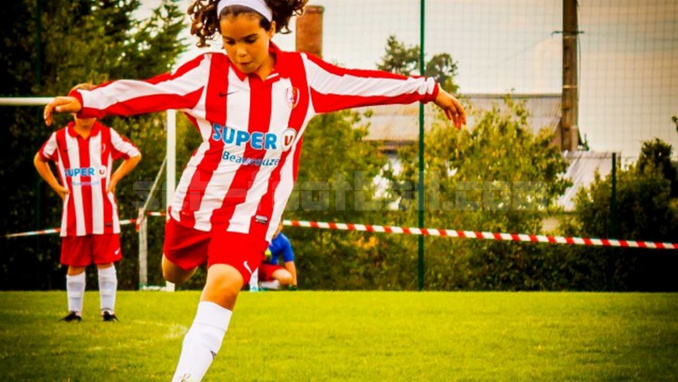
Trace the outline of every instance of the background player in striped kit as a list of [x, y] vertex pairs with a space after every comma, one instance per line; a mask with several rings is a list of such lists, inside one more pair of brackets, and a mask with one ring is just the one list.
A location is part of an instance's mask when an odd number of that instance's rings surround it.
[[166, 280], [179, 284], [188, 279], [199, 265], [207, 262], [207, 278], [193, 323], [185, 337], [173, 381], [201, 380], [221, 347], [240, 290], [260, 264], [264, 252], [278, 225], [296, 179], [304, 129], [314, 115], [360, 106], [433, 101], [459, 129], [466, 123], [465, 112], [458, 100], [440, 88], [432, 78], [402, 76], [382, 71], [345, 69], [328, 63], [310, 54], [282, 51], [270, 41], [276, 32], [286, 32], [291, 17], [302, 12], [307, 0], [193, 0], [187, 11], [192, 19], [191, 33], [199, 38], [198, 46], [205, 46], [216, 34], [220, 34], [226, 53], [216, 52], [205, 53], [184, 64], [174, 72], [143, 81], [133, 80], [114, 81], [89, 91], [73, 91], [66, 97], [58, 97], [44, 108], [45, 124], [52, 124], [52, 112], [76, 112], [82, 116], [127, 115], [177, 109], [185, 113], [201, 134], [203, 141], [185, 168], [173, 198], [166, 227], [162, 269]]
[[[119, 235], [120, 228], [114, 192], [118, 182], [136, 166], [141, 158], [140, 152], [134, 145], [111, 128], [101, 124], [94, 118], [80, 118], [74, 115], [74, 120], [51, 135], [35, 156], [34, 163], [39, 174], [63, 200], [61, 232], [61, 264], [68, 267], [66, 282], [69, 313], [63, 321], [81, 321], [86, 278], [85, 273], [87, 265], [96, 264], [98, 271], [101, 313], [104, 321], [117, 321], [114, 309], [117, 289], [117, 275], [114, 263], [122, 259]], [[49, 164], [50, 160], [56, 164], [61, 182], [57, 180]], [[115, 172], [111, 173], [114, 161], [121, 158], [125, 159]], [[94, 84], [79, 84], [74, 89], [92, 90]]]

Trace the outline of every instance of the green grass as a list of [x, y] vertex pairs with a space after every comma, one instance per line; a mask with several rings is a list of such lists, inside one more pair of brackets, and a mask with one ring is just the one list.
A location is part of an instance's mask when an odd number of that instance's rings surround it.
[[[373, 292], [301, 292], [242, 293], [221, 350], [204, 381], [526, 381], [678, 381], [678, 294], [607, 293]], [[84, 320], [81, 324], [58, 322], [66, 312], [65, 291], [49, 292], [0, 292], [0, 381], [170, 381], [179, 354], [183, 335], [191, 323], [199, 296], [198, 292], [118, 292], [117, 310], [120, 322], [103, 324], [98, 315], [98, 292], [86, 292]]]

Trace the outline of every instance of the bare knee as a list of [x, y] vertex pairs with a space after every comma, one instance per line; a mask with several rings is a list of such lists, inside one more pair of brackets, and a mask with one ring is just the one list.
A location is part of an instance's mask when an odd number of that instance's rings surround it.
[[70, 276], [75, 276], [85, 272], [86, 268], [85, 267], [69, 266], [67, 271], [67, 275]]
[[292, 276], [290, 272], [284, 269], [280, 269], [275, 271], [272, 275], [273, 278], [277, 280], [280, 284], [284, 285], [288, 285], [292, 283]]
[[164, 255], [162, 261], [162, 273], [165, 280], [175, 284], [181, 284], [188, 280], [195, 272], [196, 268], [189, 270], [185, 270], [177, 265], [168, 260]]
[[230, 265], [222, 264], [214, 264], [208, 270], [206, 284], [201, 297], [201, 301], [209, 301], [231, 310], [234, 308], [237, 297], [245, 281], [239, 271]]

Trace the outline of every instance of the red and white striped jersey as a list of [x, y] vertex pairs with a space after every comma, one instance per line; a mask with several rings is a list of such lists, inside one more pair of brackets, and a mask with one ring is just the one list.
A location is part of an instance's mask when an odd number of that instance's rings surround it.
[[386, 104], [432, 101], [437, 96], [438, 86], [432, 78], [402, 76], [382, 71], [345, 69], [327, 63], [312, 55], [298, 52], [283, 52], [271, 43], [270, 53], [275, 57], [274, 71], [264, 80], [254, 74], [244, 74], [231, 64], [226, 53], [212, 52], [203, 54], [179, 67], [174, 73], [161, 75], [145, 81], [131, 80], [112, 81], [89, 91], [78, 91], [70, 94], [79, 98], [83, 107], [80, 115], [84, 117], [102, 117], [109, 114], [128, 115], [176, 109], [185, 113], [201, 134], [203, 142], [194, 153], [181, 178], [169, 209], [171, 217], [183, 225], [204, 231], [219, 229], [247, 234], [254, 223], [268, 225], [266, 240], [270, 240], [278, 225], [296, 179], [304, 130], [313, 115], [355, 107]]
[[55, 131], [42, 146], [39, 152], [43, 159], [55, 161], [62, 186], [69, 188], [69, 193], [64, 200], [60, 236], [82, 236], [92, 234], [120, 233], [120, 228], [116, 201], [114, 194], [106, 191], [112, 173], [114, 161], [121, 158], [127, 159], [141, 154], [134, 145], [111, 128], [96, 122], [92, 128], [91, 134], [87, 139], [81, 136], [74, 130], [74, 122], [70, 122], [67, 126]]

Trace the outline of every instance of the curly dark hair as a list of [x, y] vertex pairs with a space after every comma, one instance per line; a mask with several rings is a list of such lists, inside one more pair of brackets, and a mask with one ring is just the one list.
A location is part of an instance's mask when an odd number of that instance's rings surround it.
[[[257, 13], [260, 17], [260, 26], [268, 31], [271, 27], [271, 24], [264, 16], [249, 8], [243, 6], [235, 5], [224, 8], [219, 15], [215, 14], [219, 0], [192, 0], [187, 12], [191, 19], [191, 34], [198, 37], [197, 47], [203, 47], [210, 46], [206, 41], [214, 40], [214, 36], [219, 32], [219, 18], [228, 15], [236, 16], [242, 13]], [[264, 0], [272, 11], [272, 17], [276, 24], [276, 32], [284, 34], [290, 33], [288, 25], [292, 16], [301, 15], [308, 0]]]

